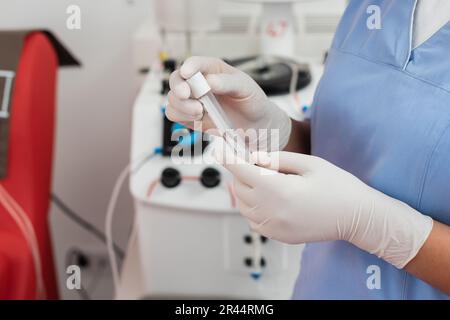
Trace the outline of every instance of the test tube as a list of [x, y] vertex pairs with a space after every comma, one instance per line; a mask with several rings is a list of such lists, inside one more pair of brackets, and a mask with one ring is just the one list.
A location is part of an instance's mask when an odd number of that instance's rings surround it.
[[222, 107], [212, 92], [210, 87], [206, 79], [201, 72], [198, 72], [190, 78], [186, 80], [191, 89], [192, 97], [199, 100], [208, 114], [221, 136], [229, 146], [231, 146], [237, 156], [244, 160], [249, 161], [250, 156], [243, 137], [236, 133], [233, 124], [227, 116]]

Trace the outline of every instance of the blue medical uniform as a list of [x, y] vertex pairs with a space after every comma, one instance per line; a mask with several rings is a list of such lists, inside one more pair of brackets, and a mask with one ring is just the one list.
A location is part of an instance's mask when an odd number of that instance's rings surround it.
[[[350, 172], [372, 187], [406, 203], [416, 210], [450, 226], [450, 21], [422, 45], [412, 50], [412, 29], [416, 0], [354, 0], [349, 5], [340, 23], [328, 57], [324, 74], [317, 89], [312, 114], [312, 153]], [[294, 299], [448, 299], [448, 296], [411, 275], [344, 241], [307, 244], [302, 258], [301, 269], [294, 292]], [[381, 10], [381, 29], [368, 28], [367, 21], [371, 14], [366, 11], [370, 5], [377, 5]], [[368, 285], [368, 280], [374, 273], [372, 265], [378, 267], [379, 286]]]

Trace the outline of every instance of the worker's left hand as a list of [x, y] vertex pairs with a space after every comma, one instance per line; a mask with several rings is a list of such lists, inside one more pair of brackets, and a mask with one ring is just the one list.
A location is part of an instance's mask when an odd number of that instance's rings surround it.
[[[432, 219], [419, 213], [404, 203], [383, 194], [367, 185], [353, 175], [318, 157], [286, 152], [254, 153], [254, 160], [259, 166], [241, 162], [233, 163], [228, 156], [224, 165], [235, 177], [235, 193], [240, 202], [240, 213], [248, 219], [252, 229], [269, 238], [292, 244], [336, 240], [346, 240], [364, 250], [383, 258], [399, 268], [403, 268], [417, 253], [430, 233], [432, 226]], [[271, 172], [260, 167], [270, 168]]]

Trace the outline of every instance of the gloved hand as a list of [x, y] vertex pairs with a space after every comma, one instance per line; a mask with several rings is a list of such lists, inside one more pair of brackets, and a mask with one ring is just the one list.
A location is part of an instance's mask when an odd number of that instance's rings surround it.
[[[259, 135], [259, 141], [250, 141], [250, 145], [258, 144], [264, 148], [258, 150], [281, 150], [288, 142], [291, 129], [291, 120], [285, 113], [269, 100], [263, 91], [252, 78], [243, 72], [216, 58], [202, 57], [191, 57], [185, 61], [181, 68], [173, 73], [170, 78], [170, 91], [168, 95], [169, 103], [166, 109], [166, 116], [172, 121], [181, 123], [193, 129], [193, 121], [202, 121], [202, 131], [212, 130], [214, 126], [207, 114], [203, 114], [203, 106], [199, 101], [191, 98], [191, 89], [185, 80], [200, 71], [206, 78], [213, 92], [234, 125], [234, 129], [269, 129], [268, 135]], [[277, 138], [275, 131], [269, 130], [278, 130], [279, 142], [273, 140]], [[270, 148], [273, 142], [274, 147]]]
[[[431, 218], [421, 214], [404, 203], [390, 197], [370, 187], [351, 174], [320, 158], [301, 154], [282, 152], [253, 154], [254, 160], [259, 166], [231, 160], [227, 151], [227, 163], [223, 164], [235, 176], [235, 193], [240, 202], [240, 213], [249, 220], [251, 228], [265, 236], [285, 243], [294, 244], [323, 241], [345, 240], [370, 253], [374, 254], [399, 268], [403, 268], [417, 253], [431, 232], [433, 222]], [[276, 170], [273, 174], [267, 174], [267, 170], [258, 166]], [[224, 159], [216, 149], [216, 154], [220, 162]]]

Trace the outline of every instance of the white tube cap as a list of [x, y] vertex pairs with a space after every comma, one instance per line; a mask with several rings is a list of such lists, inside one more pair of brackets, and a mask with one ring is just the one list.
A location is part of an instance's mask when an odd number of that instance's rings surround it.
[[195, 74], [190, 78], [186, 80], [188, 84], [190, 87], [192, 95], [193, 98], [198, 99], [202, 97], [208, 93], [211, 89], [206, 79], [201, 72], [198, 72]]

